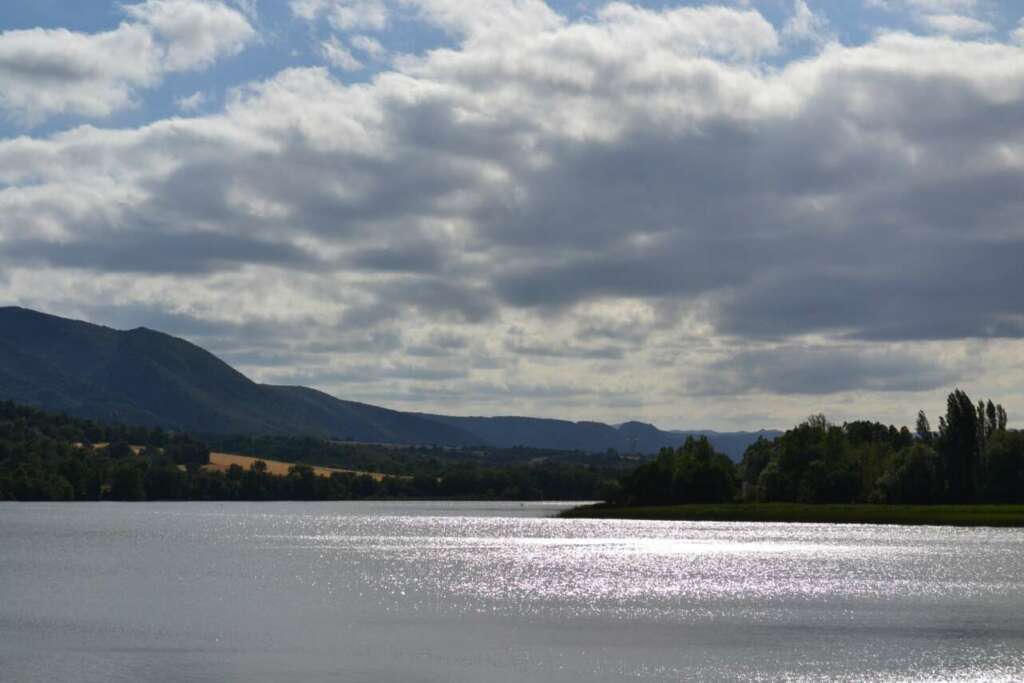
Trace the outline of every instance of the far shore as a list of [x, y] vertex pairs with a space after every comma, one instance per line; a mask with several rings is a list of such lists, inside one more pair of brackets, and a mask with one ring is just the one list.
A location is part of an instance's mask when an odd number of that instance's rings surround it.
[[565, 518], [622, 519], [661, 521], [720, 521], [852, 524], [921, 525], [975, 527], [1024, 527], [1024, 505], [943, 505], [925, 506], [903, 505], [754, 503], [695, 504], [641, 507], [623, 507], [601, 503], [576, 507], [559, 514]]

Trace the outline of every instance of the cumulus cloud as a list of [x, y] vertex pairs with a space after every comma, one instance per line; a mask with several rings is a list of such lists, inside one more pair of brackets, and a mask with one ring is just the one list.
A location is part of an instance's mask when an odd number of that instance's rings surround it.
[[794, 0], [792, 16], [788, 19], [783, 28], [783, 36], [790, 40], [811, 42], [817, 44], [823, 44], [830, 39], [828, 20], [822, 15], [815, 13], [809, 6], [805, 0]]
[[350, 41], [353, 47], [374, 59], [379, 61], [385, 59], [387, 55], [387, 50], [379, 41], [369, 36], [363, 35], [356, 35]]
[[[241, 324], [275, 315], [275, 323], [295, 333], [269, 356], [225, 333], [211, 336], [213, 350], [235, 355], [259, 378], [281, 374], [281, 356], [295, 359], [290, 373], [351, 398], [372, 399], [381, 388], [356, 380], [380, 370], [395, 404], [468, 412], [477, 400], [498, 402], [504, 412], [553, 412], [577, 396], [579, 417], [629, 417], [621, 413], [593, 415], [594, 405], [653, 406], [645, 417], [692, 424], [728, 405], [738, 415], [751, 414], [743, 396], [935, 392], [965, 374], [958, 353], [989, 338], [1016, 349], [1024, 337], [1022, 216], [1024, 191], [1024, 49], [1019, 45], [889, 31], [855, 47], [833, 43], [796, 63], [776, 64], [785, 35], [756, 11], [709, 7], [650, 10], [614, 2], [586, 21], [569, 21], [540, 2], [473, 3], [409, 0], [406, 6], [456, 35], [454, 46], [400, 59], [370, 82], [345, 84], [324, 68], [290, 69], [232, 92], [223, 111], [120, 131], [84, 127], [52, 136], [0, 141], [0, 260], [9, 277], [0, 292], [7, 299], [68, 311], [91, 300], [162, 305], [202, 321]], [[293, 12], [325, 17], [335, 2], [292, 2]], [[929, 356], [907, 349], [928, 340]]]
[[180, 111], [187, 113], [193, 113], [198, 111], [203, 108], [207, 100], [207, 95], [201, 91], [197, 91], [191, 95], [179, 97], [175, 100], [175, 104]]
[[219, 2], [195, 0], [147, 0], [141, 3], [123, 6], [124, 12], [138, 23], [150, 30], [162, 45], [162, 53], [159, 60], [161, 68], [166, 71], [182, 71], [208, 67], [220, 57], [239, 53], [255, 36], [254, 30], [245, 17], [237, 11]]
[[945, 367], [936, 361], [909, 352], [806, 345], [789, 345], [775, 348], [741, 351], [725, 359], [711, 363], [693, 377], [689, 386], [694, 392], [710, 395], [731, 395], [750, 392], [780, 395], [817, 395], [858, 391], [893, 392], [916, 392], [941, 389], [952, 385], [963, 377], [956, 369]]
[[355, 58], [351, 52], [336, 36], [332, 36], [331, 38], [321, 43], [321, 52], [324, 57], [331, 65], [346, 71], [356, 71], [362, 68], [363, 64], [359, 60]]
[[137, 90], [157, 85], [166, 73], [207, 68], [221, 56], [236, 54], [256, 36], [254, 30], [242, 14], [222, 4], [200, 0], [147, 0], [141, 3], [121, 6], [128, 19], [112, 31], [90, 34], [54, 29], [13, 30], [0, 33], [0, 107], [24, 123], [35, 124], [54, 114], [68, 113], [100, 118], [131, 105]]
[[953, 36], [976, 37], [992, 33], [995, 29], [988, 17], [988, 4], [982, 0], [868, 0], [868, 5], [894, 11], [901, 11], [909, 13], [917, 23], [931, 32]]
[[990, 33], [995, 29], [990, 23], [973, 17], [954, 14], [927, 14], [921, 17], [922, 24], [937, 32], [951, 35], [968, 36], [976, 36]]
[[295, 16], [308, 20], [318, 19], [324, 17], [336, 30], [382, 30], [387, 26], [390, 16], [390, 11], [383, 0], [291, 0], [290, 9]]

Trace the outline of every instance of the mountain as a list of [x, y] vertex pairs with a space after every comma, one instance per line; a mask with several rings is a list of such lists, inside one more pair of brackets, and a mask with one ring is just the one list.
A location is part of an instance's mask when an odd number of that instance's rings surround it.
[[[628, 422], [615, 427], [601, 423], [520, 417], [457, 417], [402, 412], [336, 398], [306, 387], [256, 384], [207, 351], [184, 340], [145, 328], [122, 331], [15, 307], [0, 308], [0, 398], [93, 419], [147, 425], [204, 433], [301, 434], [358, 441], [463, 446], [519, 446], [599, 452], [612, 448], [624, 452], [655, 452], [663, 447], [680, 445], [691, 432], [666, 432], [646, 423]], [[717, 448], [735, 458], [761, 434], [772, 437], [778, 433], [707, 433]]]
[[340, 400], [313, 389], [256, 384], [205, 350], [183, 340], [145, 328], [121, 331], [17, 308], [1, 308], [0, 313], [0, 398], [94, 419], [155, 426], [206, 433], [303, 434], [377, 442], [430, 443], [463, 446], [479, 444], [476, 436], [425, 418], [365, 404]]
[[655, 453], [666, 447], [678, 447], [690, 436], [706, 436], [717, 450], [738, 461], [748, 446], [759, 438], [775, 439], [782, 431], [768, 430], [724, 433], [706, 430], [684, 431], [663, 431], [651, 424], [633, 421], [614, 426], [596, 422], [575, 422], [553, 419], [505, 416], [493, 417], [458, 417], [424, 414], [423, 416], [478, 435], [487, 444], [500, 447], [519, 446], [600, 452], [613, 448], [623, 453]]

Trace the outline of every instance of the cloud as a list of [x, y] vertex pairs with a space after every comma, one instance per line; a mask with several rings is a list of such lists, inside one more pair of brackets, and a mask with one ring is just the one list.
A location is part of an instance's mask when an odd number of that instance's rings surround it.
[[250, 42], [257, 36], [245, 16], [217, 1], [187, 0], [147, 0], [137, 4], [123, 6], [124, 12], [140, 24], [148, 28], [162, 44], [163, 50], [159, 63], [163, 70], [170, 72], [209, 68], [220, 57], [238, 54]]
[[987, 34], [994, 31], [994, 27], [988, 22], [968, 16], [953, 14], [926, 14], [920, 19], [924, 25], [939, 33], [958, 36], [975, 36]]
[[331, 65], [346, 71], [355, 71], [363, 68], [363, 64], [352, 55], [351, 51], [334, 36], [321, 43], [321, 52], [325, 58]]
[[900, 11], [908, 13], [919, 25], [935, 33], [953, 36], [968, 37], [975, 37], [992, 33], [995, 29], [988, 17], [987, 3], [982, 0], [868, 0], [867, 5], [891, 11]]
[[140, 235], [124, 235], [120, 239], [102, 242], [82, 241], [55, 244], [50, 242], [30, 239], [5, 241], [0, 258], [0, 263], [41, 263], [69, 268], [99, 269], [105, 272], [199, 274], [258, 264], [265, 264], [283, 267], [317, 268], [317, 259], [291, 243], [277, 243], [199, 232]]
[[193, 113], [198, 111], [203, 108], [207, 100], [207, 95], [201, 91], [197, 91], [189, 96], [185, 96], [175, 99], [175, 106], [181, 111], [187, 113]]
[[354, 48], [364, 53], [375, 60], [381, 61], [387, 57], [387, 51], [379, 41], [369, 36], [363, 35], [357, 35], [351, 38], [350, 42]]
[[[459, 4], [425, 0], [401, 6], [450, 31], [451, 46], [401, 58], [366, 82], [343, 83], [326, 68], [291, 68], [228, 93], [224, 110], [122, 130], [84, 126], [50, 136], [0, 140], [0, 255], [7, 278], [0, 291], [5, 300], [84, 306], [87, 301], [142, 302], [238, 325], [270, 317], [301, 339], [247, 345], [227, 342], [232, 328], [210, 338], [260, 376], [291, 354], [298, 372], [389, 370], [398, 404], [441, 391], [439, 402], [490, 400], [517, 412], [556, 411], [559, 398], [541, 392], [487, 394], [496, 387], [570, 387], [584, 417], [588, 399], [648, 402], [653, 417], [698, 421], [757, 412], [743, 397], [932, 392], [963, 375], [957, 353], [992, 338], [1015, 350], [1024, 338], [1022, 205], [1024, 168], [1024, 49], [1015, 44], [889, 31], [854, 46], [834, 42], [797, 61], [785, 63], [784, 36], [757, 11], [711, 7], [652, 10], [614, 2], [586, 20], [571, 21], [537, 2]], [[381, 391], [338, 375], [332, 387], [363, 401]], [[293, 3], [293, 11], [327, 18], [328, 3]], [[688, 401], [681, 384], [709, 396]], [[779, 399], [779, 411], [809, 412]], [[441, 334], [456, 334], [460, 345], [443, 345]], [[986, 383], [1003, 381], [981, 364]], [[928, 341], [929, 356], [909, 346]]]
[[903, 351], [790, 345], [770, 349], [743, 351], [711, 364], [699, 372], [690, 382], [689, 388], [701, 394], [716, 395], [753, 392], [788, 395], [798, 394], [819, 395], [856, 391], [892, 392], [916, 392], [940, 389], [951, 386], [961, 378], [957, 372], [931, 360]]
[[387, 26], [390, 16], [390, 11], [383, 0], [291, 0], [289, 4], [293, 15], [308, 20], [314, 20], [325, 17], [331, 26], [338, 30], [382, 30]]
[[794, 0], [792, 16], [786, 21], [782, 33], [786, 39], [798, 41], [805, 41], [820, 45], [826, 43], [830, 39], [829, 30], [829, 24], [827, 18], [822, 15], [813, 12], [805, 0]]
[[242, 14], [222, 4], [197, 0], [147, 0], [141, 3], [121, 6], [128, 19], [112, 31], [90, 34], [58, 29], [13, 30], [0, 33], [0, 107], [22, 122], [32, 126], [56, 114], [72, 114], [101, 118], [133, 105], [137, 90], [156, 86], [167, 73], [208, 68], [217, 58], [235, 54], [255, 38], [255, 32]]

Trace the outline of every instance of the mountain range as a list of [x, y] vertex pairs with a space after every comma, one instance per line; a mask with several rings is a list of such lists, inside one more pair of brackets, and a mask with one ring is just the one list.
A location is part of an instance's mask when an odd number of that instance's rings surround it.
[[758, 432], [663, 431], [650, 424], [630, 421], [620, 425], [525, 417], [459, 417], [397, 411], [358, 402], [342, 400], [308, 387], [257, 384], [207, 351], [180, 338], [145, 328], [122, 331], [17, 307], [0, 308], [0, 398], [101, 421], [147, 425], [206, 434], [298, 434], [368, 442], [507, 447], [517, 446], [601, 452], [611, 448], [623, 452], [653, 453], [666, 446], [679, 446], [688, 435], [706, 434], [718, 450], [738, 459], [747, 445], [761, 436], [773, 438], [781, 433], [769, 430]]

